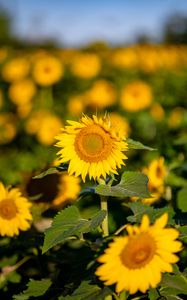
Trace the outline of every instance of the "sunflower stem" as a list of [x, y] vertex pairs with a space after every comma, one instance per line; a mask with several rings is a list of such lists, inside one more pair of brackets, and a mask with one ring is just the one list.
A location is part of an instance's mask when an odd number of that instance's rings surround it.
[[107, 203], [108, 198], [104, 196], [100, 196], [101, 204], [101, 210], [102, 210], [106, 211], [106, 215], [102, 223], [101, 224], [102, 231], [103, 233], [103, 237], [105, 237], [109, 235], [108, 222], [108, 201]]

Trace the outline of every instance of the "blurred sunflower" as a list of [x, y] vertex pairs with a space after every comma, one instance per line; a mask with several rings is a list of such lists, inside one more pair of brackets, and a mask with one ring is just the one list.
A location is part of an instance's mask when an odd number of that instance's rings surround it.
[[141, 200], [142, 202], [147, 204], [151, 204], [157, 201], [163, 194], [165, 189], [164, 186], [164, 181], [167, 174], [167, 169], [165, 165], [164, 164], [164, 159], [165, 158], [161, 157], [157, 159], [155, 159], [150, 163], [148, 167], [143, 168], [142, 172], [147, 175], [149, 179], [148, 184], [148, 188], [150, 192], [152, 197], [150, 198], [146, 198]]
[[29, 229], [30, 227], [30, 221], [32, 220], [32, 216], [30, 210], [31, 205], [26, 198], [22, 196], [18, 188], [13, 188], [9, 190], [5, 188], [3, 184], [0, 181], [0, 235], [3, 236], [9, 236], [11, 237], [15, 235], [18, 235], [20, 230], [24, 231]]
[[11, 84], [8, 91], [10, 100], [17, 105], [22, 105], [26, 104], [31, 101], [36, 92], [36, 87], [34, 83], [31, 79], [25, 79], [23, 80], [17, 81]]
[[26, 122], [25, 125], [25, 131], [30, 134], [35, 134], [37, 138], [40, 143], [46, 145], [50, 145], [54, 143], [54, 136], [58, 134], [60, 131], [60, 129], [63, 125], [61, 119], [57, 116], [53, 114], [46, 110], [39, 110], [35, 112], [34, 112]]
[[82, 176], [84, 182], [87, 174], [89, 178], [98, 179], [102, 176], [106, 179], [106, 175], [111, 172], [117, 174], [117, 167], [119, 168], [124, 164], [123, 160], [128, 158], [124, 155], [123, 151], [127, 150], [128, 146], [124, 139], [115, 132], [111, 126], [109, 119], [103, 118], [99, 118], [94, 115], [92, 119], [87, 116], [83, 116], [80, 122], [71, 121], [67, 121], [70, 125], [66, 126], [56, 138], [58, 141], [56, 146], [62, 148], [57, 154], [59, 155], [59, 162], [64, 163], [69, 162], [68, 172], [70, 175], [75, 174], [75, 176]]
[[182, 250], [182, 243], [176, 240], [180, 233], [175, 228], [163, 228], [167, 225], [168, 215], [166, 212], [151, 225], [148, 216], [144, 214], [140, 226], [134, 225], [127, 225], [126, 228], [128, 235], [121, 237], [116, 237], [112, 243], [110, 243], [104, 254], [99, 257], [98, 261], [103, 264], [97, 268], [96, 273], [100, 280], [104, 281], [106, 285], [116, 284], [116, 292], [119, 293], [125, 290], [132, 294], [136, 293], [138, 290], [144, 293], [150, 288], [155, 288], [161, 280], [161, 274], [164, 272], [173, 272], [172, 264], [176, 263], [179, 259], [175, 253]]
[[123, 109], [132, 112], [142, 110], [150, 106], [153, 97], [151, 87], [146, 83], [142, 81], [133, 81], [124, 87], [121, 94], [120, 104]]
[[86, 102], [87, 106], [91, 107], [95, 109], [96, 108], [101, 109], [114, 105], [116, 101], [116, 92], [115, 88], [112, 83], [109, 82], [101, 79], [94, 82], [94, 83], [90, 90], [85, 93], [85, 97], [87, 100]]
[[72, 74], [78, 77], [82, 78], [87, 79], [97, 76], [101, 68], [101, 64], [100, 59], [98, 55], [93, 53], [81, 53], [76, 55], [75, 55], [72, 61], [71, 66], [71, 70]]
[[111, 58], [112, 63], [117, 67], [121, 68], [125, 68], [130, 69], [128, 68], [133, 68], [137, 67], [138, 61], [137, 52], [136, 54], [135, 48], [126, 48], [122, 49], [119, 49], [114, 51]]
[[28, 59], [24, 58], [25, 57], [20, 58], [16, 57], [18, 58], [13, 58], [4, 64], [2, 70], [2, 76], [5, 81], [11, 82], [23, 79], [24, 78], [29, 74], [30, 68], [30, 63]]
[[0, 90], [0, 109], [2, 107], [3, 103], [3, 93], [1, 89]]
[[113, 128], [115, 128], [115, 131], [119, 133], [122, 136], [127, 136], [125, 137], [129, 136], [131, 129], [129, 124], [126, 118], [122, 117], [120, 114], [116, 113], [110, 113], [110, 120]]
[[85, 102], [84, 97], [84, 95], [73, 95], [75, 96], [71, 96], [68, 100], [67, 107], [67, 109], [70, 114], [70, 115], [75, 116], [79, 116], [82, 112], [83, 111], [84, 111]]
[[14, 115], [10, 113], [3, 113], [1, 114], [0, 115], [0, 144], [6, 144], [12, 141], [16, 135], [17, 131], [16, 124], [16, 120]]
[[150, 109], [150, 114], [155, 120], [159, 122], [163, 120], [165, 115], [165, 112], [163, 108], [160, 103], [156, 102], [154, 103], [153, 103]]
[[61, 62], [57, 57], [48, 55], [43, 55], [43, 57], [41, 56], [37, 59], [36, 60], [33, 65], [33, 69], [32, 74], [34, 79], [36, 83], [42, 86], [48, 86], [52, 85], [60, 80], [64, 72], [63, 67]]
[[40, 196], [37, 201], [36, 199], [35, 202], [36, 206], [40, 203], [41, 203], [45, 204], [47, 209], [50, 206], [63, 206], [66, 204], [76, 200], [80, 191], [80, 179], [73, 176], [68, 175], [67, 172], [60, 172], [62, 173], [53, 174], [43, 177], [45, 178], [39, 179], [30, 179], [26, 185], [26, 191], [30, 197], [36, 197], [37, 195], [41, 195]]

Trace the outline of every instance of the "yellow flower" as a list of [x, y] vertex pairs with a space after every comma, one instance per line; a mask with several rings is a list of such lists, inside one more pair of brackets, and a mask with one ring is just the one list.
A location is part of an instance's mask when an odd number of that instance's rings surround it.
[[1, 89], [0, 91], [0, 109], [2, 107], [3, 103], [3, 94]]
[[[26, 186], [26, 191], [30, 197], [38, 195], [42, 196], [38, 198], [40, 199], [35, 200], [35, 204], [37, 204], [41, 203], [45, 204], [46, 208], [52, 205], [57, 206], [61, 205], [62, 207], [66, 204], [76, 200], [81, 189], [80, 186], [80, 182], [79, 178], [73, 176], [69, 176], [67, 172], [60, 172], [62, 173], [57, 173], [46, 176], [43, 178], [39, 180], [31, 179], [29, 180]], [[56, 165], [58, 163], [54, 162], [56, 163], [52, 165]]]
[[140, 81], [135, 81], [130, 83], [122, 90], [120, 103], [122, 108], [128, 111], [134, 112], [137, 111], [142, 110], [146, 108], [151, 105], [152, 99], [152, 92], [150, 87], [147, 83]]
[[45, 145], [50, 145], [54, 143], [54, 136], [58, 134], [63, 124], [62, 125], [61, 119], [57, 116], [45, 110], [40, 110], [36, 112], [27, 120], [27, 121], [25, 125], [25, 130], [30, 134], [36, 134], [36, 136], [39, 142]]
[[115, 131], [119, 133], [122, 136], [129, 136], [130, 132], [131, 131], [130, 126], [126, 118], [123, 117], [117, 113], [110, 113], [110, 120], [113, 128], [115, 128]]
[[150, 113], [153, 118], [157, 121], [159, 122], [163, 120], [164, 118], [165, 113], [163, 108], [160, 103], [153, 103], [153, 104], [150, 109]]
[[30, 65], [29, 61], [25, 58], [15, 58], [13, 59], [12, 59], [5, 64], [2, 69], [2, 75], [3, 79], [9, 82], [10, 82], [23, 79], [24, 78], [29, 74], [30, 69]]
[[10, 85], [9, 90], [9, 96], [12, 102], [18, 105], [26, 104], [31, 101], [36, 92], [36, 88], [34, 82], [30, 79], [26, 79], [18, 81], [17, 81], [13, 83]]
[[62, 173], [60, 176], [60, 181], [58, 185], [58, 193], [53, 202], [54, 205], [61, 205], [66, 203], [67, 201], [68, 203], [76, 200], [81, 189], [80, 187], [80, 183], [79, 178], [78, 178], [74, 176], [70, 176], [70, 175], [66, 173]]
[[135, 49], [131, 48], [128, 48], [124, 49], [119, 49], [114, 52], [112, 57], [112, 61], [114, 65], [120, 68], [134, 68], [136, 67], [138, 62], [137, 55], [135, 51]]
[[10, 113], [2, 113], [4, 114], [0, 114], [0, 144], [5, 144], [11, 142], [16, 135], [17, 131], [16, 126], [16, 121], [14, 115]]
[[182, 250], [182, 243], [176, 240], [180, 233], [175, 228], [163, 228], [167, 225], [168, 216], [166, 212], [151, 225], [147, 215], [143, 216], [140, 226], [134, 225], [127, 225], [126, 229], [129, 235], [114, 238], [114, 240], [105, 251], [105, 253], [98, 258], [98, 261], [103, 264], [97, 268], [96, 273], [102, 281], [104, 281], [106, 285], [116, 284], [116, 292], [119, 293], [125, 290], [132, 294], [136, 293], [138, 290], [144, 293], [150, 288], [155, 288], [161, 280], [161, 274], [164, 272], [172, 272], [172, 265], [178, 261], [178, 257], [175, 253]]
[[30, 227], [30, 221], [32, 220], [32, 216], [30, 212], [30, 209], [31, 205], [26, 198], [22, 196], [20, 191], [16, 188], [12, 188], [11, 190], [6, 189], [2, 183], [0, 181], [0, 235], [3, 236], [9, 236], [11, 237], [19, 234], [19, 230], [23, 230], [24, 231], [29, 229]]
[[17, 113], [20, 118], [26, 118], [28, 116], [32, 109], [32, 102], [30, 102], [23, 104], [19, 104], [17, 107]]
[[162, 157], [153, 160], [148, 167], [143, 168], [143, 173], [147, 175], [149, 179], [148, 186], [148, 188], [151, 194], [152, 198], [146, 198], [141, 200], [142, 202], [147, 204], [151, 204], [155, 202], [161, 197], [164, 192], [164, 181], [167, 174], [167, 170], [165, 165], [164, 164], [164, 158]]
[[48, 55], [44, 55], [43, 57], [40, 57], [34, 62], [32, 76], [33, 74], [33, 77], [36, 82], [37, 83], [42, 86], [48, 86], [53, 84], [59, 81], [61, 78], [64, 72], [63, 67], [61, 62], [57, 57]]
[[69, 162], [68, 172], [70, 175], [75, 174], [75, 176], [81, 175], [84, 182], [87, 174], [90, 178], [99, 179], [102, 175], [105, 179], [107, 174], [112, 173], [117, 173], [116, 169], [125, 163], [122, 161], [127, 158], [122, 152], [128, 148], [127, 144], [120, 135], [119, 137], [111, 126], [110, 121], [105, 118], [99, 118], [94, 115], [92, 119], [86, 116], [82, 117], [80, 122], [71, 121], [67, 121], [70, 125], [66, 126], [62, 131], [55, 139], [59, 140], [56, 146], [62, 148], [57, 154], [59, 155], [59, 162]]
[[83, 110], [84, 112], [84, 105], [85, 107], [84, 100], [84, 96], [82, 95], [76, 95], [74, 96], [73, 96], [68, 99], [67, 108], [68, 112], [73, 116], [79, 116], [82, 112]]
[[99, 58], [98, 55], [91, 53], [83, 53], [75, 56], [72, 62], [71, 67], [71, 71], [74, 75], [79, 77], [81, 78], [88, 79], [97, 76], [101, 68], [101, 63]]
[[87, 100], [87, 105], [92, 107], [95, 108], [102, 109], [109, 106], [114, 105], [116, 101], [116, 91], [113, 85], [109, 82], [105, 80], [99, 80], [95, 82], [94, 83], [91, 89], [85, 93], [85, 96]]
[[181, 107], [177, 107], [173, 109], [170, 113], [168, 120], [168, 124], [169, 128], [175, 129], [179, 127], [180, 127], [181, 124], [184, 117], [185, 109]]

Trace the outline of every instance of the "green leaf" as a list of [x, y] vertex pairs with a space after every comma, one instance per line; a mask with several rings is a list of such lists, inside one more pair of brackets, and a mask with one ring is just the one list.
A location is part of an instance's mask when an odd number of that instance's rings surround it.
[[187, 184], [185, 179], [181, 177], [176, 175], [175, 173], [171, 172], [170, 172], [167, 177], [165, 181], [166, 184], [169, 185], [178, 187], [185, 186], [187, 185], [185, 184]]
[[45, 231], [45, 236], [44, 243], [42, 251], [42, 253], [44, 253], [57, 244], [64, 241], [68, 238], [72, 237], [73, 236], [80, 237], [81, 234], [89, 232], [97, 228], [103, 220], [105, 218], [106, 212], [104, 211], [100, 211], [90, 220], [85, 219], [81, 218], [78, 208], [75, 206], [71, 206], [61, 211], [56, 215], [54, 219], [51, 227]]
[[128, 144], [128, 148], [131, 149], [136, 149], [145, 150], [154, 151], [157, 149], [152, 148], [142, 144], [141, 142], [135, 141], [129, 138], [127, 138], [126, 141]]
[[52, 167], [47, 170], [33, 177], [33, 179], [40, 179], [48, 175], [55, 174], [59, 172], [57, 171], [56, 167]]
[[98, 194], [105, 196], [121, 197], [121, 198], [134, 196], [142, 198], [150, 197], [148, 190], [147, 183], [148, 185], [148, 178], [145, 174], [138, 172], [127, 171], [122, 174], [121, 180], [119, 184], [112, 186], [100, 184], [95, 188], [95, 192]]
[[159, 208], [157, 209], [147, 205], [143, 204], [139, 201], [135, 202], [128, 203], [129, 208], [132, 210], [134, 215], [133, 216], [129, 216], [128, 215], [127, 220], [134, 223], [135, 222], [140, 223], [142, 218], [144, 214], [146, 214], [148, 215], [150, 220], [152, 223], [163, 214], [166, 212], [168, 213], [169, 217], [168, 223], [169, 225], [173, 225], [175, 224], [175, 220], [174, 222], [173, 218], [175, 214], [175, 213], [172, 207], [171, 206], [167, 206], [162, 208]]
[[182, 212], [187, 212], [187, 186], [183, 188], [178, 192], [177, 196], [177, 200], [178, 208], [181, 209]]
[[14, 295], [13, 298], [15, 300], [26, 300], [30, 298], [31, 297], [38, 297], [44, 295], [51, 285], [52, 283], [50, 279], [43, 279], [39, 281], [40, 280], [34, 280], [30, 279], [29, 283], [27, 284], [28, 288], [21, 294], [17, 295]]
[[187, 295], [187, 278], [185, 275], [181, 274], [182, 275], [176, 274], [178, 275], [173, 275], [166, 273], [163, 276], [161, 283], [162, 288], [160, 291], [161, 295], [165, 296], [166, 295], [175, 295], [182, 294]]
[[177, 229], [180, 231], [180, 239], [186, 243], [187, 243], [187, 225], [183, 226], [181, 226]]
[[87, 281], [83, 281], [80, 285], [73, 293], [71, 296], [61, 296], [57, 299], [60, 300], [103, 300], [105, 299], [107, 295], [111, 294], [113, 292], [108, 288], [106, 288], [102, 289], [96, 285], [93, 285], [91, 284]]
[[159, 297], [160, 296], [157, 290], [153, 288], [150, 288], [148, 292], [149, 298], [151, 300], [157, 300]]

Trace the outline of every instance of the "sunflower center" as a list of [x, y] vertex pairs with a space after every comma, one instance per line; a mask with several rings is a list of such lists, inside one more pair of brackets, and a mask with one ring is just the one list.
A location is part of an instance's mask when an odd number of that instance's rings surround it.
[[75, 139], [75, 144], [74, 144], [77, 155], [83, 160], [87, 162], [98, 162], [104, 160], [111, 154], [113, 142], [109, 134], [103, 128], [96, 124], [94, 124], [86, 127], [80, 130]]
[[128, 244], [126, 245], [121, 253], [120, 257], [122, 262], [127, 268], [134, 269], [143, 267], [150, 262], [154, 255], [156, 251], [156, 245], [154, 239], [147, 233], [140, 233], [139, 235], [130, 237], [129, 240]]
[[17, 212], [17, 208], [14, 201], [10, 199], [5, 199], [0, 202], [0, 217], [4, 218], [5, 219], [9, 220], [15, 217]]

